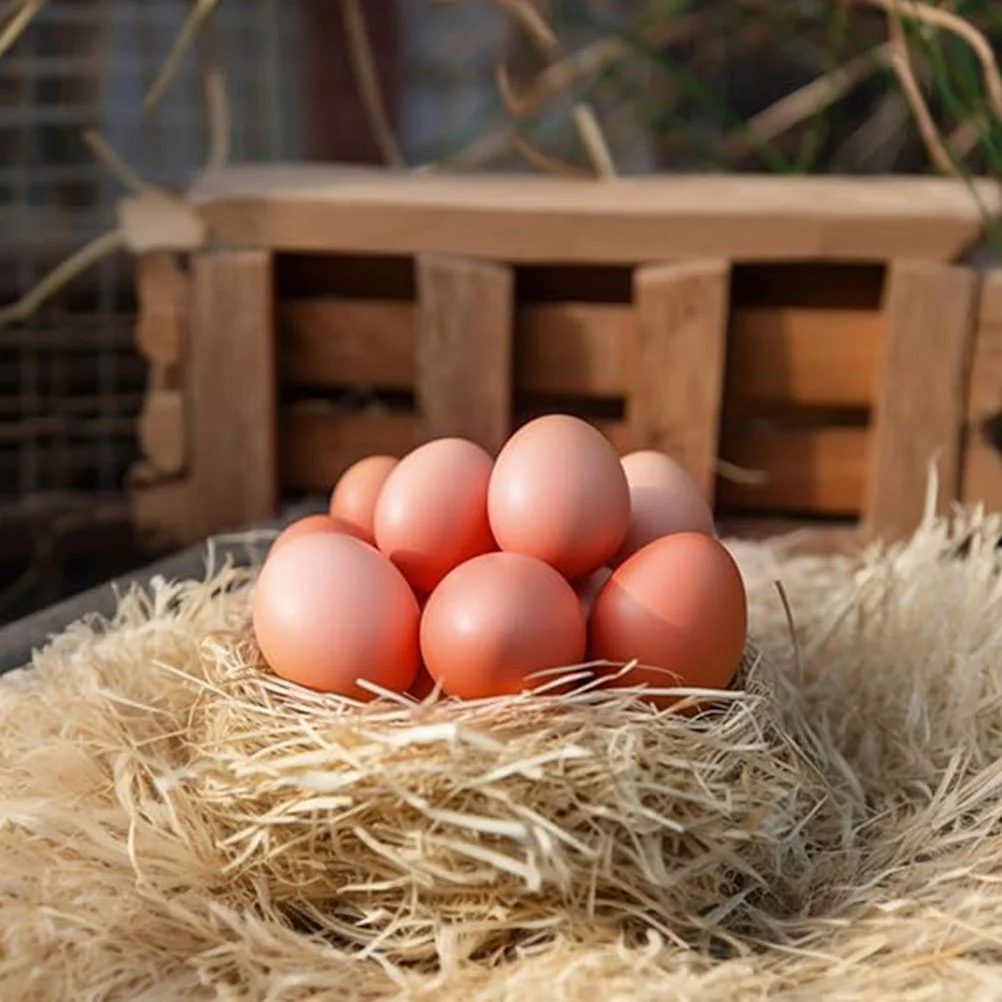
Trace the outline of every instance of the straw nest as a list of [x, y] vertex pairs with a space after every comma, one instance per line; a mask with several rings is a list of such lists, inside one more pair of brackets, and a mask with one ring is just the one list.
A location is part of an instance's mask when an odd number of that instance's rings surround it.
[[697, 717], [650, 709], [628, 690], [463, 703], [379, 700], [362, 708], [292, 689], [263, 672], [247, 633], [249, 573], [228, 569], [126, 596], [113, 623], [80, 622], [36, 656], [34, 667], [0, 682], [0, 998], [38, 999], [521, 999], [808, 998], [839, 991], [839, 998], [997, 998], [1002, 992], [1002, 589], [998, 544], [1002, 521], [968, 513], [927, 525], [906, 545], [835, 558], [794, 556], [782, 542], [732, 545], [749, 585], [756, 655], [748, 658], [744, 690], [715, 712]]

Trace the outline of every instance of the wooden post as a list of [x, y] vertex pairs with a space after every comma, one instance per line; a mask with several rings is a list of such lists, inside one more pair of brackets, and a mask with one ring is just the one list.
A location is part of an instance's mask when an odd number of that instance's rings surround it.
[[427, 436], [459, 435], [470, 439], [495, 455], [510, 432], [514, 281], [511, 267], [478, 260], [436, 255], [418, 255], [417, 266], [419, 318], [416, 352], [416, 396]]
[[627, 416], [632, 447], [661, 450], [677, 459], [694, 477], [712, 504], [724, 373], [730, 277], [730, 264], [722, 259], [640, 267], [634, 274], [634, 296], [638, 319], [632, 384], [628, 391]]
[[911, 533], [920, 523], [924, 507], [930, 466], [934, 460], [938, 468], [940, 510], [958, 497], [962, 435], [967, 377], [976, 308], [977, 278], [968, 268], [923, 262], [899, 261], [890, 265], [885, 308], [886, 316], [885, 339], [871, 444], [869, 487], [864, 513], [864, 528], [869, 535], [891, 538]]
[[1002, 395], [1002, 270], [985, 274], [983, 279], [967, 401], [967, 419], [962, 468], [961, 498], [969, 504], [983, 503], [988, 511], [1002, 511]]
[[278, 501], [276, 384], [274, 359], [272, 261], [269, 251], [216, 250], [197, 253], [193, 259], [193, 309], [187, 379], [191, 395], [191, 497], [198, 529], [203, 535], [222, 530], [239, 528], [274, 515]]

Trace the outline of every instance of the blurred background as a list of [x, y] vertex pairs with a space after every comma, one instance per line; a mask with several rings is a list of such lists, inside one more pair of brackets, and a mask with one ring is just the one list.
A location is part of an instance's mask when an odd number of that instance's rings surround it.
[[[677, 0], [646, 3], [630, 0], [123, 0], [13, 0], [0, 21], [0, 302], [13, 303], [70, 254], [113, 226], [122, 183], [83, 138], [93, 128], [145, 182], [182, 191], [204, 165], [211, 145], [206, 80], [223, 81], [231, 161], [336, 161], [477, 170], [566, 173], [681, 171], [1002, 174], [1002, 84], [994, 61], [1002, 45], [1002, 5], [996, 0]], [[131, 524], [125, 489], [137, 454], [136, 425], [148, 374], [134, 347], [133, 262], [123, 253], [99, 260], [28, 317], [0, 328], [0, 623], [146, 561]]]

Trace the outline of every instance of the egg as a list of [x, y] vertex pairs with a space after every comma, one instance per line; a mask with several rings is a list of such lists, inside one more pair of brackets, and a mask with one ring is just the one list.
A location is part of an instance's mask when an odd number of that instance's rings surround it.
[[623, 676], [614, 684], [725, 689], [737, 672], [745, 645], [747, 626], [746, 594], [740, 571], [723, 544], [702, 533], [676, 533], [651, 542], [626, 560], [613, 573], [594, 601], [589, 621], [589, 656], [621, 664], [637, 659], [641, 667]]
[[422, 654], [429, 673], [449, 695], [470, 699], [512, 694], [552, 681], [552, 677], [529, 678], [538, 671], [583, 663], [586, 645], [585, 621], [577, 596], [566, 580], [548, 564], [523, 554], [498, 552], [476, 557], [453, 570], [430, 596], [421, 619], [420, 638]]
[[373, 696], [355, 683], [360, 677], [387, 689], [403, 692], [413, 683], [419, 667], [419, 605], [407, 582], [389, 560], [365, 542], [342, 533], [316, 532], [293, 538], [269, 556], [255, 584], [252, 602], [253, 629], [263, 656], [278, 676], [314, 689], [366, 700]]
[[317, 533], [342, 533], [359, 538], [359, 531], [357, 527], [339, 519], [326, 514], [316, 514], [297, 519], [288, 525], [273, 541], [269, 550], [269, 557], [290, 541], [305, 535], [309, 535]]
[[618, 551], [627, 531], [630, 509], [629, 491], [625, 475], [610, 442], [596, 429], [582, 420], [564, 415], [549, 415], [526, 424], [509, 439], [497, 458], [490, 481], [488, 508], [491, 529], [501, 549], [542, 559], [569, 579], [581, 578], [606, 563]]
[[374, 543], [374, 513], [377, 501], [386, 480], [399, 462], [395, 457], [375, 455], [363, 459], [348, 468], [339, 479], [331, 495], [329, 507], [330, 514], [355, 527], [355, 534], [369, 543]]
[[630, 497], [630, 517], [626, 537], [615, 560], [621, 562], [653, 540], [677, 532], [698, 532], [714, 536], [714, 526], [712, 513], [697, 483], [679, 463], [665, 454], [651, 450], [633, 452], [622, 458], [621, 463], [628, 484]]
[[447, 573], [464, 561], [497, 548], [487, 519], [487, 493], [492, 465], [491, 457], [474, 443], [458, 438], [443, 438], [428, 443], [414, 450], [393, 469], [385, 483], [376, 506], [374, 522], [376, 545], [400, 570], [418, 593], [428, 595]]

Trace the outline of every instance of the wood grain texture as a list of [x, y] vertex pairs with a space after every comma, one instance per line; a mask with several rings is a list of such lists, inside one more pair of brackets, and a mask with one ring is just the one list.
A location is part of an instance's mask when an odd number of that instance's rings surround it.
[[[741, 426], [727, 431], [722, 444], [722, 457], [746, 468], [764, 472], [769, 480], [757, 487], [741, 487], [722, 480], [718, 488], [720, 503], [730, 510], [784, 513], [857, 516], [864, 496], [868, 432], [864, 429], [840, 429], [822, 428], [787, 430], [769, 427], [745, 428]], [[424, 440], [422, 424], [416, 413], [349, 412], [321, 403], [300, 403], [283, 406], [280, 418], [281, 485], [286, 490], [326, 491], [352, 463], [374, 452], [401, 456]], [[594, 421], [621, 455], [634, 447], [629, 426], [623, 422]]]
[[421, 423], [417, 415], [379, 412], [348, 412], [322, 404], [304, 403], [283, 408], [280, 416], [279, 429], [282, 487], [289, 490], [329, 490], [348, 466], [369, 455], [382, 454], [400, 457], [423, 441]]
[[280, 303], [277, 312], [277, 348], [280, 377], [287, 383], [300, 386], [346, 385], [368, 385], [390, 389], [411, 389], [415, 381], [416, 308], [413, 303], [340, 299], [300, 299]]
[[635, 275], [635, 305], [637, 313], [637, 338], [632, 379], [627, 398], [627, 421], [635, 447], [662, 450], [677, 459], [695, 479], [708, 499], [713, 500], [718, 433], [722, 403], [730, 265], [722, 260], [669, 265], [653, 265], [638, 269]]
[[[768, 307], [734, 309], [728, 334], [725, 403], [736, 413], [779, 403], [795, 407], [869, 407], [874, 403], [883, 320], [880, 314], [866, 311]], [[370, 385], [388, 389], [414, 388], [417, 312], [413, 303], [319, 298], [286, 300], [278, 305], [278, 356], [282, 381], [297, 386]], [[626, 395], [634, 363], [637, 317], [632, 306], [589, 303], [526, 304], [516, 308], [513, 380], [515, 392], [553, 396], [616, 398]]]
[[966, 268], [902, 260], [889, 268], [886, 310], [886, 327], [877, 406], [874, 414], [871, 462], [864, 519], [866, 530], [876, 537], [894, 538], [913, 532], [922, 518], [931, 461], [938, 466], [940, 510], [959, 496], [961, 455], [968, 370], [977, 305], [978, 278]]
[[[286, 251], [320, 251], [379, 254], [448, 253], [512, 262], [640, 262], [721, 257], [741, 261], [791, 260], [875, 261], [901, 257], [941, 261], [955, 260], [983, 232], [979, 207], [966, 188], [949, 179], [740, 176], [662, 176], [622, 178], [600, 183], [539, 176], [463, 176], [301, 165], [270, 167], [232, 167], [202, 175], [189, 192], [218, 243]], [[995, 184], [975, 182], [986, 212], [996, 212], [1002, 203]]]
[[188, 375], [191, 397], [191, 460], [193, 497], [197, 499], [198, 527], [202, 534], [245, 526], [270, 516], [276, 511], [278, 476], [271, 256], [265, 251], [211, 251], [198, 254], [193, 258], [193, 310]]
[[141, 449], [148, 462], [160, 473], [168, 476], [179, 474], [185, 467], [186, 457], [185, 396], [180, 390], [158, 390], [147, 395], [140, 413], [138, 424], [138, 436]]
[[462, 436], [480, 445], [492, 455], [499, 451], [510, 431], [511, 415], [514, 276], [509, 266], [439, 255], [419, 255], [417, 261], [418, 311], [415, 387], [417, 404], [428, 437]]
[[967, 421], [962, 468], [961, 498], [968, 503], [983, 503], [988, 511], [1002, 511], [1002, 452], [994, 442], [998, 435], [996, 427], [1002, 420], [1002, 271], [988, 273], [983, 277], [978, 325], [976, 330], [967, 400]]
[[883, 333], [883, 317], [878, 311], [803, 309], [747, 308], [733, 311], [729, 333], [725, 401], [734, 410], [768, 404], [850, 407], [868, 408], [875, 400], [880, 346]]
[[859, 516], [865, 496], [869, 434], [865, 428], [786, 428], [749, 424], [724, 428], [721, 442], [721, 458], [747, 470], [763, 474], [763, 483], [739, 484], [723, 478], [718, 479], [717, 489], [719, 504], [725, 508], [833, 516]]

